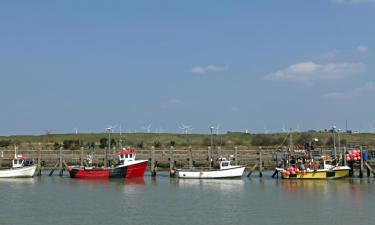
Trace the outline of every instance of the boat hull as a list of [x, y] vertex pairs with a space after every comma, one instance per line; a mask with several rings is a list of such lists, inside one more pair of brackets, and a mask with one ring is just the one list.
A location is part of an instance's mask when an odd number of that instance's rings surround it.
[[117, 167], [111, 168], [97, 168], [77, 167], [73, 167], [67, 168], [71, 178], [96, 179], [122, 178], [143, 177], [145, 172], [147, 168], [148, 162], [147, 160], [139, 160], [141, 161], [134, 162], [127, 165], [122, 165]]
[[242, 176], [245, 169], [245, 167], [241, 166], [240, 166], [232, 168], [217, 170], [200, 170], [202, 171], [196, 170], [178, 170], [178, 178], [195, 179], [208, 179], [229, 178], [233, 178], [240, 177]]
[[34, 165], [32, 166], [26, 166], [21, 168], [17, 168], [7, 169], [0, 170], [0, 178], [22, 178], [33, 177], [37, 167], [38, 166]]
[[350, 174], [349, 173], [350, 168], [348, 167], [344, 167], [342, 168], [338, 168], [331, 170], [321, 170], [305, 172], [305, 173], [299, 171], [295, 174], [291, 174], [288, 176], [286, 176], [282, 174], [282, 178], [285, 179], [338, 179], [346, 177]]

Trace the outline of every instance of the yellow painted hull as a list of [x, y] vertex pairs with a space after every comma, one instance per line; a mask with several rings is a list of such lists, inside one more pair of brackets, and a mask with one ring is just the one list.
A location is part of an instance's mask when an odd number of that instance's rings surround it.
[[282, 176], [283, 179], [337, 179], [342, 178], [348, 176], [349, 172], [349, 169], [339, 169], [331, 171], [325, 170], [321, 170], [309, 172], [301, 173], [303, 172], [296, 172], [296, 174], [287, 176], [283, 175]]

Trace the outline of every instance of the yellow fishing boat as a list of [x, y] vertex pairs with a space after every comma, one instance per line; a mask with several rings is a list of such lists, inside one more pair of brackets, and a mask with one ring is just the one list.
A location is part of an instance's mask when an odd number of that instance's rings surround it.
[[302, 170], [296, 169], [293, 167], [287, 168], [289, 169], [280, 168], [276, 168], [276, 169], [281, 175], [283, 179], [337, 179], [345, 177], [349, 175], [349, 173], [350, 167], [346, 166], [331, 165], [332, 161], [328, 160], [324, 160], [324, 168], [320, 169], [313, 169], [307, 168], [306, 170]]

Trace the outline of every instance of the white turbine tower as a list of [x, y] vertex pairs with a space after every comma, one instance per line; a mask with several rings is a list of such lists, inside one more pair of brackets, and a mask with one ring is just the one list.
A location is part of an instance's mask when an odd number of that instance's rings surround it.
[[372, 123], [369, 123], [369, 131], [370, 133], [374, 133], [375, 132], [375, 128], [373, 127]]
[[147, 133], [151, 133], [152, 122], [148, 125], [141, 128], [144, 129], [145, 129]]
[[271, 131], [270, 130], [269, 131], [265, 125], [264, 128], [264, 133], [267, 134]]
[[191, 127], [187, 128], [188, 130], [188, 134], [192, 134], [192, 131], [194, 128], [190, 126]]
[[184, 134], [188, 134], [189, 133], [189, 129], [191, 133], [192, 128], [193, 129], [191, 125], [184, 125], [182, 122], [180, 127], [179, 127], [182, 131]]
[[215, 128], [216, 132], [216, 135], [219, 135], [220, 124], [217, 124]]
[[287, 131], [285, 127], [285, 124], [283, 124], [282, 128], [282, 132], [284, 133], [288, 132]]

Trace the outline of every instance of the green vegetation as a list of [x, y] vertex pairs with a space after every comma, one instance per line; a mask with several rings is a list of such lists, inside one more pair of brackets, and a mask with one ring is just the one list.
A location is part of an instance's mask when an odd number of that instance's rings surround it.
[[[39, 143], [45, 145], [47, 142], [51, 149], [57, 149], [61, 147], [65, 149], [80, 149], [80, 147], [91, 148], [98, 146], [101, 148], [106, 148], [108, 141], [108, 134], [104, 133], [93, 133], [89, 134], [54, 134], [35, 136], [26, 135], [24, 136], [4, 136], [0, 137], [0, 148], [12, 148], [14, 143], [26, 148], [36, 148]], [[152, 145], [157, 149], [165, 149], [172, 145], [176, 148], [185, 148], [190, 145], [196, 148], [206, 148], [210, 143], [211, 138], [209, 134], [170, 134], [166, 133], [162, 134], [146, 133], [133, 133], [129, 134], [123, 134], [121, 138], [121, 142], [124, 146], [128, 146], [139, 149], [149, 149]], [[227, 134], [213, 135], [214, 146], [224, 146], [230, 148], [236, 146], [240, 147], [255, 146], [288, 146], [289, 142], [288, 133], [258, 134], [249, 134], [237, 132], [228, 132]], [[329, 132], [304, 132], [296, 133], [292, 133], [293, 139], [293, 143], [302, 145], [310, 141], [314, 138], [320, 139], [316, 144], [320, 146], [333, 146], [333, 134]], [[358, 134], [353, 134], [339, 133], [340, 138], [336, 133], [336, 145], [340, 141], [341, 146], [351, 146], [356, 145], [375, 146], [375, 134], [366, 133]], [[120, 146], [120, 135], [114, 132], [111, 136], [111, 142], [112, 146]]]

